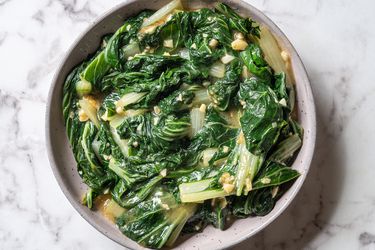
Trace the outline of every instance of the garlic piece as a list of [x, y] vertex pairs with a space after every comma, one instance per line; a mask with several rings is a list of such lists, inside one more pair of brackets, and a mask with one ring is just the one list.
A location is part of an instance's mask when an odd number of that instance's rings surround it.
[[88, 120], [89, 118], [85, 112], [83, 111], [85, 110], [80, 109], [78, 115], [79, 113], [79, 121], [84, 122]]
[[116, 113], [117, 113], [121, 115], [125, 115], [125, 112], [123, 108], [119, 106], [119, 107], [116, 108]]
[[166, 177], [167, 173], [167, 169], [164, 169], [160, 171], [160, 175], [163, 177]]
[[206, 105], [205, 104], [201, 104], [200, 108], [199, 109], [200, 112], [204, 113], [206, 110]]
[[171, 39], [167, 39], [163, 41], [163, 46], [167, 48], [173, 48], [173, 40]]
[[231, 62], [231, 61], [235, 59], [235, 57], [231, 55], [227, 54], [225, 55], [220, 59], [223, 64], [227, 64]]
[[261, 183], [266, 185], [271, 183], [271, 179], [267, 177], [265, 177], [260, 180]]
[[161, 207], [165, 209], [166, 210], [170, 210], [170, 206], [169, 208], [168, 204], [163, 204], [165, 203], [161, 204]]
[[233, 191], [235, 186], [232, 184], [224, 183], [223, 186], [224, 191], [229, 194], [230, 193]]
[[241, 39], [238, 39], [234, 40], [231, 44], [231, 46], [234, 50], [239, 51], [245, 50], [247, 48], [248, 44], [247, 42]]
[[99, 103], [93, 96], [89, 95], [85, 96], [84, 95], [83, 99], [87, 100], [91, 106], [92, 106], [96, 109], [99, 109], [100, 104]]
[[155, 114], [160, 114], [161, 111], [159, 107], [158, 106], [154, 106], [154, 110]]
[[288, 52], [287, 52], [283, 50], [284, 51], [280, 51], [282, 52], [280, 53], [282, 58], [284, 62], [287, 62], [289, 60], [289, 56]]
[[283, 98], [279, 101], [279, 105], [280, 104], [285, 107], [287, 106], [287, 102], [286, 102], [285, 98]]
[[239, 32], [235, 32], [234, 35], [234, 39], [238, 39], [243, 40], [244, 38], [244, 37], [243, 33]]
[[213, 38], [209, 41], [209, 47], [214, 48], [216, 48], [218, 44], [218, 40], [217, 40]]

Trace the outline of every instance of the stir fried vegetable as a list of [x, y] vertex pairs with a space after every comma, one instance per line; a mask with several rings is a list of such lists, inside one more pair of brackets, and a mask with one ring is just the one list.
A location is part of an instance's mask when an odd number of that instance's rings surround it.
[[300, 174], [289, 166], [302, 144], [303, 128], [291, 117], [294, 107], [294, 92], [286, 52], [280, 49], [274, 37], [264, 28], [260, 29], [252, 19], [241, 17], [228, 6], [219, 2], [213, 10], [205, 8], [195, 11], [184, 11], [180, 0], [175, 0], [156, 12], [144, 11], [126, 21], [114, 34], [104, 37], [102, 45], [98, 52], [72, 70], [65, 82], [62, 107], [68, 136], [78, 167], [78, 173], [89, 188], [82, 201], [89, 207], [95, 209], [95, 200], [105, 195], [111, 197], [106, 209], [123, 234], [144, 246], [154, 248], [172, 245], [181, 233], [189, 233], [202, 230], [209, 224], [224, 231], [228, 219], [233, 217], [264, 216], [270, 212], [279, 198]]

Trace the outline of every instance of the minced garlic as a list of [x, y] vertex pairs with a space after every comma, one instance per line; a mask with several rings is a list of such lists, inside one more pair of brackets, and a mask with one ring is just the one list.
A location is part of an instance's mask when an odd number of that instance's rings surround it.
[[100, 105], [100, 104], [94, 97], [90, 95], [87, 95], [82, 98], [89, 102], [89, 104], [95, 108], [95, 109], [99, 109]]
[[285, 61], [283, 62], [287, 62], [289, 60], [289, 56], [288, 52], [287, 52], [283, 50], [282, 52], [281, 50], [281, 54], [280, 52], [282, 59]]
[[230, 193], [233, 191], [235, 186], [233, 185], [235, 184], [230, 184], [224, 183], [223, 186], [224, 191], [229, 194]]
[[155, 114], [160, 114], [161, 111], [159, 107], [158, 106], [154, 106], [154, 110]]
[[84, 122], [88, 120], [89, 118], [87, 114], [85, 113], [83, 109], [80, 109], [78, 114], [79, 116], [79, 121]]
[[173, 48], [173, 40], [171, 39], [167, 39], [163, 41], [163, 46], [167, 48]]
[[116, 109], [116, 113], [120, 114], [121, 115], [125, 115], [125, 112], [123, 108], [121, 107], [117, 107]]
[[261, 183], [266, 185], [271, 183], [271, 179], [267, 177], [265, 177], [260, 180]]
[[163, 177], [166, 177], [167, 173], [167, 169], [164, 169], [160, 171], [160, 175]]
[[247, 42], [241, 39], [238, 39], [234, 40], [231, 44], [231, 46], [234, 50], [239, 51], [245, 50], [247, 48], [248, 44]]
[[205, 104], [201, 104], [200, 108], [199, 109], [200, 112], [204, 113], [206, 110], [206, 105]]
[[285, 107], [287, 106], [287, 102], [286, 102], [285, 98], [283, 98], [279, 101], [279, 105], [280, 104]]
[[162, 203], [161, 206], [163, 208], [166, 210], [170, 210], [170, 206], [169, 208], [168, 204], [166, 204]]
[[243, 33], [239, 32], [235, 32], [234, 35], [234, 39], [235, 39], [238, 40], [236, 39], [243, 40], [244, 38], [244, 37]]
[[218, 40], [217, 40], [213, 38], [209, 41], [209, 47], [214, 48], [216, 48], [218, 44]]
[[237, 143], [240, 144], [244, 144], [245, 142], [245, 138], [243, 133], [241, 130], [241, 132], [237, 139]]

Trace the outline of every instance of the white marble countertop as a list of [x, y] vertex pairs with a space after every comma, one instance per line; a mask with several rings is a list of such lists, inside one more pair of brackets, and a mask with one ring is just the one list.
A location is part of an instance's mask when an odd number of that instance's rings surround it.
[[[375, 249], [375, 156], [374, 150], [375, 74], [374, 66], [375, 56], [375, 2], [371, 0], [354, 1], [350, 0], [248, 0], [274, 20], [288, 36], [302, 57], [310, 76], [317, 106], [318, 122], [318, 139], [315, 158], [309, 176], [300, 193], [287, 211], [265, 230], [234, 249]], [[100, 234], [78, 215], [61, 192], [50, 169], [44, 142], [44, 117], [47, 94], [53, 74], [64, 53], [78, 35], [98, 16], [121, 1], [115, 0], [0, 0], [0, 249], [122, 249], [120, 246]]]

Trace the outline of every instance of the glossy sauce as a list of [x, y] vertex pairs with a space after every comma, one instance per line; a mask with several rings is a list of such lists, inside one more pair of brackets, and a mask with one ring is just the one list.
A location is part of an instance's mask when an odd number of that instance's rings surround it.
[[113, 222], [115, 222], [115, 218], [113, 213], [108, 208], [109, 205], [112, 199], [110, 194], [105, 194], [97, 197], [94, 201], [94, 208], [98, 211], [107, 219]]

